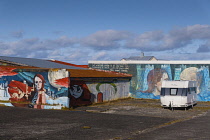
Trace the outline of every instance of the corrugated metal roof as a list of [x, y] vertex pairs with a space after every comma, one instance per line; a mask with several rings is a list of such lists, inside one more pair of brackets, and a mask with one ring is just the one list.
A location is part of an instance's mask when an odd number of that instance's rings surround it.
[[84, 68], [88, 68], [88, 65], [78, 65], [74, 64], [61, 61], [57, 60], [49, 60], [49, 61], [61, 64], [72, 66]]
[[[105, 78], [103, 77], [112, 78], [117, 78], [121, 77], [122, 78], [127, 78], [125, 77], [129, 78], [133, 76], [130, 74], [121, 73], [109, 71], [101, 70], [92, 69], [84, 70], [71, 70], [73, 69], [69, 70], [71, 74], [70, 78], [71, 77], [76, 78], [82, 78], [80, 77], [87, 78]], [[67, 65], [86, 68], [89, 66], [87, 65], [78, 65], [69, 63], [56, 60], [50, 60], [53, 62]]]
[[30, 66], [44, 68], [55, 68], [70, 69], [85, 69], [83, 68], [77, 67], [65, 65], [57, 63], [52, 62], [47, 60], [40, 59], [30, 58], [12, 57], [2, 56], [0, 56], [0, 60], [2, 60], [15, 63], [18, 65], [18, 64], [24, 66]]
[[[53, 68], [55, 68], [68, 69], [68, 71], [72, 74], [70, 74], [72, 78], [131, 78], [132, 76], [133, 75], [121, 73], [108, 71], [91, 69], [87, 69], [73, 66], [67, 65], [61, 64], [47, 60], [37, 59], [32, 58], [28, 58], [12, 57], [0, 56], [0, 60], [7, 61], [5, 62], [10, 62], [17, 65], [22, 65], [20, 66], [0, 66], [3, 67], [10, 67], [18, 69], [32, 70], [47, 70]], [[34, 67], [31, 67], [32, 66]]]

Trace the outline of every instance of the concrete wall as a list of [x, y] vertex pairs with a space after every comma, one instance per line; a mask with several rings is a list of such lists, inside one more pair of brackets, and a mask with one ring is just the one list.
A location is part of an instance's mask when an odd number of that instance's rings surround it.
[[0, 104], [7, 105], [5, 106], [26, 107], [44, 109], [60, 109], [63, 107], [69, 107], [68, 89], [69, 81], [69, 72], [64, 69], [48, 70], [50, 71], [40, 72], [27, 72], [23, 70], [17, 70], [21, 72], [14, 72], [15, 68], [4, 67], [0, 67]]
[[160, 97], [160, 89], [162, 81], [163, 80], [190, 80], [197, 81], [198, 88], [197, 89], [197, 97], [198, 101], [210, 101], [210, 94], [209, 69], [210, 65], [208, 61], [202, 62], [192, 62], [194, 61], [188, 62], [175, 62], [171, 61], [159, 62], [161, 61], [153, 62], [141, 62], [144, 64], [140, 64], [140, 62], [113, 62], [109, 63], [108, 60], [106, 63], [105, 61], [101, 62], [97, 62], [89, 62], [89, 67], [91, 67], [97, 69], [108, 70], [126, 73], [132, 74], [133, 75], [132, 79], [130, 83], [130, 88], [131, 96], [137, 98], [142, 98], [159, 99]]

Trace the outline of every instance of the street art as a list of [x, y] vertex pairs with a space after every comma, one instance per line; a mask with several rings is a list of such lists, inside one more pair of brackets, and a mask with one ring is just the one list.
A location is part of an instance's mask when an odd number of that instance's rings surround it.
[[[160, 88], [163, 80], [189, 80], [196, 81], [197, 83], [197, 100], [200, 101], [210, 101], [210, 92], [209, 69], [210, 65], [208, 64], [99, 64], [95, 65], [93, 64], [89, 64], [89, 67], [96, 69], [108, 70], [113, 71], [118, 71], [127, 73], [133, 75], [132, 79], [130, 82], [130, 92], [132, 97], [137, 98], [139, 98], [160, 99]], [[121, 66], [120, 68], [119, 70], [119, 66]]]
[[72, 80], [70, 84], [70, 91], [69, 89], [70, 95], [70, 106], [73, 107], [85, 105], [90, 105], [92, 103], [91, 100], [91, 94], [87, 86], [84, 81], [78, 79], [76, 80]]
[[162, 69], [156, 68], [158, 69], [154, 69], [149, 72], [147, 76], [147, 79], [145, 78], [147, 82], [146, 87], [148, 87], [148, 89], [144, 91], [142, 91], [140, 92], [147, 93], [153, 93], [155, 96], [160, 95], [162, 80], [168, 80], [169, 77], [168, 76], [167, 72], [163, 69]]
[[3, 104], [7, 106], [24, 107], [43, 109], [60, 109], [63, 107], [69, 107], [68, 90], [68, 83], [69, 75], [67, 70], [61, 69], [51, 70], [47, 72], [14, 72], [15, 69], [13, 68], [0, 67], [1, 76], [0, 79], [0, 104]]
[[110, 83], [102, 82], [104, 83], [99, 83], [96, 85], [96, 89], [98, 92], [98, 93], [102, 92], [100, 90], [100, 86], [103, 84], [107, 84], [111, 85], [114, 89], [115, 92], [113, 93], [116, 94], [117, 92], [117, 87], [114, 83]]
[[97, 102], [103, 102], [104, 98], [103, 100], [103, 94], [100, 89], [100, 87], [102, 84], [106, 84], [110, 85], [114, 88], [114, 92], [109, 92], [112, 93], [110, 94], [111, 98], [113, 95], [112, 94], [115, 94], [117, 93], [117, 87], [114, 83], [110, 83], [104, 82], [103, 83], [99, 83], [96, 85], [96, 89], [98, 93], [97, 96]]
[[91, 83], [86, 83], [91, 93], [92, 97], [91, 96], [91, 101], [96, 102], [108, 101], [116, 99], [128, 97], [129, 95], [129, 89], [130, 83], [129, 81], [126, 81], [122, 82], [107, 82]]
[[129, 91], [129, 81], [125, 82], [118, 82], [114, 83], [108, 82], [98, 82], [100, 83], [94, 82], [86, 82], [81, 79], [83, 78], [80, 79], [76, 79], [72, 80], [71, 79], [69, 92], [70, 92], [69, 96], [70, 100], [70, 106], [73, 107], [88, 105], [89, 105], [95, 102], [95, 103], [100, 102], [112, 100], [120, 98], [128, 97]]
[[[147, 65], [145, 66], [137, 65], [136, 70], [137, 70], [136, 79], [131, 82], [136, 83], [131, 89], [137, 89], [135, 90], [130, 90], [134, 92], [132, 92], [132, 96], [138, 98], [143, 98], [160, 99], [160, 91], [161, 85], [163, 80], [186, 80], [197, 81], [197, 100], [200, 101], [210, 101], [210, 92], [209, 87], [210, 89], [209, 80], [209, 68], [208, 66], [194, 67], [190, 67], [186, 65], [159, 65], [155, 64], [157, 65]], [[159, 68], [154, 68], [157, 67]]]
[[70, 85], [70, 105], [71, 107], [75, 107], [85, 105], [90, 105], [92, 103], [91, 100], [91, 94], [85, 82], [81, 80], [71, 80]]

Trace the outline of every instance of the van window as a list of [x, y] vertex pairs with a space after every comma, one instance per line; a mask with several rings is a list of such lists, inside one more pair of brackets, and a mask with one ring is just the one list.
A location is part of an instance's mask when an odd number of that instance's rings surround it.
[[177, 93], [178, 89], [176, 88], [171, 88], [170, 90], [170, 94], [173, 95], [177, 95]]
[[161, 88], [161, 93], [160, 94], [161, 96], [165, 96], [165, 88]]
[[191, 87], [190, 90], [190, 92], [195, 92], [196, 94], [196, 87]]
[[181, 96], [187, 96], [187, 93], [188, 89], [187, 88], [183, 88]]
[[[191, 90], [188, 88], [161, 88], [161, 93], [160, 94], [161, 96], [170, 95], [186, 96], [187, 96], [187, 94], [191, 93], [189, 91]], [[195, 90], [196, 92], [196, 88], [192, 88], [193, 92]]]
[[170, 95], [170, 88], [161, 88], [161, 93], [160, 94], [161, 96]]

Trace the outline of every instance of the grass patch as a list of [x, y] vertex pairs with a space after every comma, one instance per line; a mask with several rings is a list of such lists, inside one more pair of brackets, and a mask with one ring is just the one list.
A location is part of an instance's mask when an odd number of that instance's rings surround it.
[[207, 102], [202, 101], [200, 101], [196, 103], [203, 105], [209, 105], [210, 107], [210, 101], [205, 101]]
[[205, 111], [210, 110], [210, 106], [207, 107], [203, 106], [197, 106], [193, 108], [193, 109]]
[[0, 100], [0, 102], [5, 103], [10, 103], [10, 101], [8, 100]]

